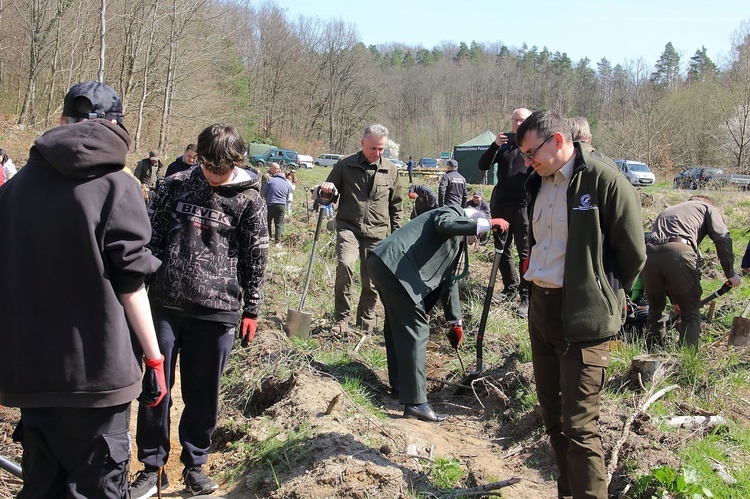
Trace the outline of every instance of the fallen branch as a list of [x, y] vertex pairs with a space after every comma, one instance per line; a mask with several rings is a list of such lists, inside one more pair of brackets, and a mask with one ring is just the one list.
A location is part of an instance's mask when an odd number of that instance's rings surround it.
[[451, 498], [468, 497], [474, 497], [492, 495], [497, 496], [501, 494], [488, 493], [488, 492], [519, 483], [521, 479], [517, 477], [514, 477], [509, 479], [497, 482], [494, 482], [476, 487], [464, 489], [456, 489], [446, 495], [436, 496], [447, 499]]
[[[619, 460], [619, 454], [622, 448], [629, 437], [633, 423], [638, 416], [646, 413], [647, 409], [656, 401], [667, 393], [677, 388], [679, 385], [671, 385], [658, 391], [652, 395], [643, 403], [641, 407], [636, 410], [629, 416], [624, 425], [620, 439], [616, 443], [613, 448], [612, 453], [607, 471], [607, 482], [609, 487], [611, 483], [614, 472], [617, 468]], [[650, 395], [648, 392], [646, 395]]]

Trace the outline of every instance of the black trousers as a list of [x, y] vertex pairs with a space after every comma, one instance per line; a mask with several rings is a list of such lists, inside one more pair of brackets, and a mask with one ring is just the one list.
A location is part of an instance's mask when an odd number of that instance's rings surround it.
[[24, 485], [18, 497], [23, 499], [44, 497], [91, 498], [128, 498], [128, 474], [130, 451], [129, 422], [130, 416], [130, 403], [101, 408], [45, 408], [21, 409], [21, 420], [12, 437], [23, 445], [22, 467]]
[[177, 360], [179, 355], [182, 395], [185, 406], [179, 422], [179, 438], [182, 445], [180, 460], [186, 467], [207, 463], [207, 456], [218, 415], [220, 380], [232, 347], [235, 328], [222, 323], [195, 319], [161, 311], [154, 311], [153, 318], [160, 350], [164, 356], [165, 377], [169, 390], [163, 400], [155, 407], [139, 406], [136, 436], [139, 461], [154, 468], [166, 465], [170, 451], [170, 412]]
[[[530, 284], [523, 277], [521, 267], [529, 251], [529, 225], [526, 205], [510, 205], [494, 204], [491, 209], [492, 218], [502, 218], [509, 222], [509, 229], [499, 237], [499, 243], [503, 251], [500, 261], [499, 267], [505, 291], [514, 293], [518, 291], [522, 296], [530, 296]], [[519, 259], [517, 271], [515, 267], [511, 251], [511, 246], [514, 240]]]

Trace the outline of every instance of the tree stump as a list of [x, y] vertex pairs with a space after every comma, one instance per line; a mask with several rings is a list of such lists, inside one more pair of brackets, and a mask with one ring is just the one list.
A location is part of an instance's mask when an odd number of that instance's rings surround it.
[[733, 346], [743, 346], [747, 345], [750, 335], [750, 319], [742, 317], [734, 317], [729, 334], [728, 345]]
[[674, 361], [668, 357], [645, 354], [633, 357], [631, 364], [629, 375], [630, 380], [635, 386], [639, 386], [638, 377], [639, 373], [642, 384], [649, 383], [660, 368], [663, 369], [665, 365], [671, 364]]

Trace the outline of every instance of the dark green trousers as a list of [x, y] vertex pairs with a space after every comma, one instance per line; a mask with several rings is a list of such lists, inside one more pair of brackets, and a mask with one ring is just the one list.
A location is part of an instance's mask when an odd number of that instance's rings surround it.
[[647, 244], [647, 258], [642, 274], [644, 289], [649, 306], [648, 322], [649, 330], [648, 342], [662, 344], [666, 333], [661, 319], [666, 303], [667, 292], [672, 303], [680, 306], [680, 322], [677, 326], [680, 336], [679, 345], [696, 346], [700, 335], [701, 321], [699, 306], [702, 291], [700, 281], [700, 271], [698, 267], [697, 255], [689, 245], [677, 242], [660, 245]]
[[369, 274], [379, 294], [385, 310], [384, 332], [390, 384], [392, 388], [399, 388], [399, 400], [400, 404], [418, 404], [427, 402], [426, 383], [426, 350], [430, 332], [424, 303], [415, 304], [402, 285], [380, 258], [371, 253], [367, 261]]
[[600, 413], [601, 392], [604, 386], [605, 370], [609, 363], [609, 340], [581, 343], [566, 343], [562, 318], [562, 290], [533, 286], [529, 315], [529, 329], [532, 353], [532, 360], [538, 398], [546, 431], [549, 436], [559, 474], [558, 483], [558, 497], [589, 498], [607, 499], [607, 484], [601, 436], [597, 424]]

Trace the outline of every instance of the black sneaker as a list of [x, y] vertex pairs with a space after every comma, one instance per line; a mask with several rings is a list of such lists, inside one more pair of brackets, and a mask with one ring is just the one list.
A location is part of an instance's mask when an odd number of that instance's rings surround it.
[[[131, 499], [144, 499], [149, 498], [157, 494], [158, 470], [147, 468], [146, 469], [139, 471], [130, 485], [130, 495]], [[162, 472], [161, 481], [161, 490], [164, 491], [169, 487], [169, 481], [166, 473]]]
[[188, 490], [194, 495], [205, 494], [209, 494], [218, 489], [218, 485], [206, 475], [205, 475], [200, 466], [193, 466], [184, 468], [182, 475], [187, 491]]

